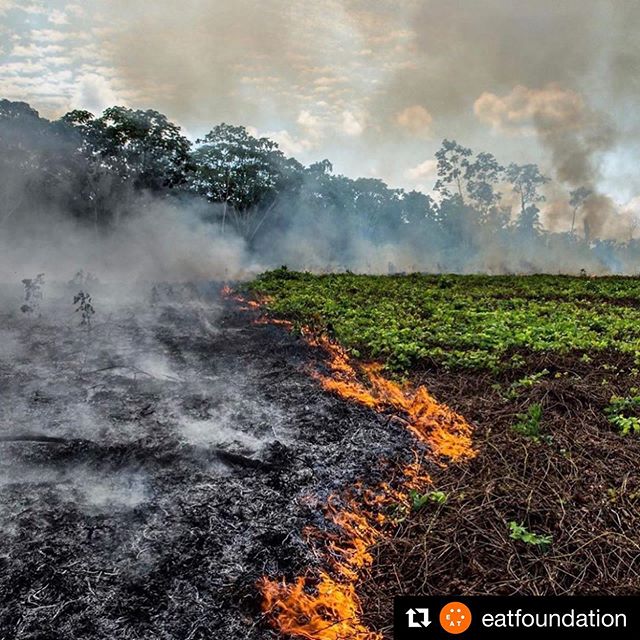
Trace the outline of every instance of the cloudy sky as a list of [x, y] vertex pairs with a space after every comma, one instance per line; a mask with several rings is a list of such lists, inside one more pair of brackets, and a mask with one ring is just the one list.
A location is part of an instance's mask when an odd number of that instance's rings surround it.
[[444, 136], [476, 149], [491, 151], [502, 161], [536, 162], [567, 187], [589, 183], [623, 204], [640, 194], [640, 117], [637, 110], [640, 99], [640, 2], [633, 0], [294, 0], [48, 0], [45, 4], [28, 0], [0, 0], [0, 97], [26, 100], [47, 117], [57, 117], [72, 107], [99, 112], [111, 103], [162, 110], [195, 138], [220, 121], [243, 124], [278, 141], [284, 151], [307, 163], [328, 156], [338, 172], [385, 178], [391, 185], [430, 190], [434, 179], [433, 154]]

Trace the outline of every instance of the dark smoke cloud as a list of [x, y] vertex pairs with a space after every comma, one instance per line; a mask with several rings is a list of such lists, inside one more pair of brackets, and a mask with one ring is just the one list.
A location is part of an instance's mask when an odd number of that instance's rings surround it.
[[[294, 18], [304, 18], [304, 13], [283, 0], [264, 2], [241, 0], [235, 2], [191, 0], [179, 3], [163, 0], [156, 1], [151, 11], [148, 3], [140, 0], [116, 0], [105, 3], [104, 10], [115, 19], [105, 41], [121, 78], [131, 86], [144, 86], [161, 107], [184, 121], [202, 120], [215, 121], [227, 119], [248, 122], [255, 118], [264, 107], [261, 103], [261, 92], [277, 89], [288, 78], [296, 58], [296, 41], [305, 41], [301, 33], [304, 25]], [[288, 98], [283, 94], [278, 106], [285, 108]]]
[[615, 90], [619, 94], [638, 95], [638, 83], [634, 73], [640, 62], [640, 53], [635, 36], [640, 19], [640, 10], [635, 2], [609, 2], [605, 0], [549, 0], [504, 2], [500, 0], [460, 0], [453, 2], [430, 1], [413, 4], [405, 13], [404, 21], [414, 33], [414, 67], [399, 71], [391, 80], [383, 98], [394, 101], [421, 101], [432, 113], [447, 117], [453, 112], [463, 112], [484, 91], [505, 92], [518, 85], [539, 88], [555, 82], [564, 87], [589, 93], [593, 89]]
[[[640, 84], [636, 73], [640, 60], [636, 34], [640, 25], [640, 4], [631, 1], [587, 0], [511, 0], [407, 0], [403, 2], [348, 0], [328, 0], [324, 3], [287, 3], [280, 0], [235, 2], [188, 0], [180, 3], [158, 0], [152, 12], [143, 0], [117, 0], [101, 4], [108, 25], [102, 44], [129, 90], [146, 88], [150, 102], [191, 128], [225, 120], [249, 124], [264, 132], [276, 132], [292, 149], [302, 149], [311, 156], [326, 154], [352, 175], [370, 174], [375, 168], [394, 184], [406, 184], [409, 169], [431, 157], [440, 138], [447, 137], [509, 157], [519, 153], [516, 144], [506, 136], [496, 140], [473, 116], [473, 105], [482, 94], [507, 95], [518, 87], [544, 92], [550, 85], [582, 99], [582, 133], [573, 137], [566, 131], [550, 136], [543, 117], [540, 141], [553, 157], [561, 178], [576, 183], [598, 178], [590, 156], [611, 150], [615, 139], [610, 124], [614, 120], [624, 145], [640, 140], [640, 127], [629, 109], [640, 100]], [[525, 161], [539, 161], [541, 156], [535, 144], [520, 156]]]
[[[103, 8], [115, 21], [107, 42], [124, 77], [134, 84], [151, 81], [174, 87], [164, 98], [187, 116], [194, 110], [221, 109], [225, 103], [240, 108], [241, 117], [256, 104], [244, 81], [251, 76], [262, 77], [263, 83], [281, 88], [283, 103], [289, 90], [294, 100], [305, 93], [300, 81], [327, 78], [344, 82], [343, 91], [353, 92], [357, 75], [350, 70], [355, 65], [362, 73], [373, 73], [375, 53], [383, 53], [388, 60], [369, 92], [373, 117], [388, 124], [389, 116], [417, 104], [439, 117], [464, 113], [482, 92], [509, 90], [518, 84], [540, 88], [554, 81], [569, 88], [586, 90], [605, 85], [621, 94], [638, 90], [633, 71], [640, 61], [635, 35], [640, 15], [633, 3], [601, 0], [549, 0], [505, 2], [501, 0], [418, 1], [364, 3], [352, 0], [328, 0], [319, 11], [310, 3], [293, 4], [277, 0], [259, 3], [246, 0], [236, 2], [188, 0], [180, 3], [158, 0], [152, 12], [143, 0], [111, 1]], [[394, 52], [400, 52], [403, 58], [394, 60]]]
[[582, 95], [574, 91], [565, 89], [555, 82], [540, 89], [529, 88], [519, 85], [507, 94], [500, 96], [490, 92], [483, 93], [474, 103], [474, 111], [479, 120], [489, 124], [495, 129], [516, 136], [535, 134], [544, 148], [549, 152], [552, 166], [558, 179], [572, 186], [587, 185], [593, 189], [600, 176], [598, 162], [601, 154], [613, 148], [618, 136], [613, 123], [606, 113], [596, 111], [587, 105]]

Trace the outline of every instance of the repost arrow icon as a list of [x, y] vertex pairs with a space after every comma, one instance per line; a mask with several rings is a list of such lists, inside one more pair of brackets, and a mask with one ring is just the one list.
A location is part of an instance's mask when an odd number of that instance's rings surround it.
[[[431, 623], [429, 615], [429, 608], [418, 608], [416, 609], [409, 609], [406, 613], [409, 619], [408, 627], [412, 628], [427, 628]], [[417, 614], [422, 614], [422, 620], [415, 621]]]

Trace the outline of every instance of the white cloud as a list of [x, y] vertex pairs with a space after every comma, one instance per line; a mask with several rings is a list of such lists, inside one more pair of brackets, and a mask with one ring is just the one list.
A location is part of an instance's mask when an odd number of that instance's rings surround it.
[[14, 8], [29, 14], [35, 14], [35, 15], [48, 13], [45, 6], [36, 4], [24, 5], [17, 4], [13, 2], [9, 2], [11, 8]]
[[81, 5], [77, 4], [69, 4], [65, 6], [65, 11], [77, 17], [82, 17], [85, 13], [84, 9]]
[[313, 115], [307, 110], [302, 110], [299, 114], [297, 119], [297, 123], [307, 129], [317, 129], [320, 125], [320, 121], [318, 117]]
[[437, 173], [437, 161], [434, 159], [429, 159], [407, 170], [405, 175], [408, 178], [415, 181], [423, 181], [429, 179], [435, 178]]
[[[68, 83], [72, 79], [73, 75], [70, 70], [51, 71], [46, 69], [42, 72], [36, 74], [38, 75], [30, 75], [22, 74], [8, 75], [0, 78], [10, 83], [14, 86], [21, 86], [25, 88], [25, 92], [32, 93], [41, 87], [47, 87], [47, 93], [51, 87], [55, 85], [63, 91], [68, 87]], [[24, 97], [28, 98], [28, 94]]]
[[54, 29], [33, 29], [30, 34], [32, 40], [38, 42], [62, 42], [70, 39], [76, 37], [77, 34], [62, 31]]
[[640, 196], [636, 196], [631, 199], [622, 207], [623, 211], [635, 217], [636, 218], [640, 219]]
[[35, 58], [48, 56], [50, 54], [60, 53], [64, 51], [64, 47], [57, 45], [47, 45], [43, 46], [34, 44], [29, 44], [28, 46], [20, 45], [15, 45], [11, 53], [12, 57], [18, 57]]
[[358, 117], [352, 111], [346, 110], [342, 113], [342, 119], [341, 128], [344, 133], [349, 136], [355, 137], [359, 136], [363, 133], [365, 126], [363, 122], [364, 118], [362, 116]]
[[296, 156], [310, 149], [314, 146], [310, 140], [293, 136], [288, 131], [284, 129], [276, 131], [260, 132], [254, 127], [247, 127], [247, 131], [254, 137], [265, 137], [276, 142], [283, 153], [288, 156]]
[[60, 25], [68, 23], [68, 19], [66, 13], [58, 10], [53, 10], [49, 15], [49, 23]]
[[420, 105], [412, 105], [402, 110], [395, 114], [395, 123], [410, 133], [424, 137], [430, 136], [430, 128], [433, 121], [433, 118], [427, 109]]
[[303, 129], [310, 142], [315, 146], [323, 139], [326, 126], [325, 122], [321, 118], [307, 110], [302, 110], [299, 114], [296, 121], [299, 126]]
[[102, 112], [107, 107], [117, 103], [121, 104], [123, 102], [122, 97], [115, 92], [110, 81], [103, 76], [95, 73], [86, 73], [79, 76], [75, 81], [71, 91], [70, 103], [74, 108], [85, 109], [94, 113]]
[[51, 66], [59, 66], [70, 65], [74, 62], [70, 56], [51, 56], [47, 58], [47, 63]]
[[0, 72], [3, 75], [9, 75], [16, 76], [34, 74], [41, 74], [46, 70], [46, 66], [39, 61], [35, 63], [31, 60], [7, 62], [0, 67]]

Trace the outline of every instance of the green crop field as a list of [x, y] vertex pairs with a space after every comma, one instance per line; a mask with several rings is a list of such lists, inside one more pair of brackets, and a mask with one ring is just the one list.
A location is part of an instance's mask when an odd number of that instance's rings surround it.
[[391, 371], [404, 372], [416, 367], [434, 365], [454, 369], [502, 369], [520, 365], [527, 352], [579, 353], [588, 359], [594, 351], [615, 350], [630, 355], [640, 362], [640, 279], [623, 277], [594, 278], [538, 275], [530, 276], [465, 276], [441, 275], [376, 276], [347, 274], [315, 275], [281, 270], [266, 273], [249, 286], [253, 292], [267, 296], [270, 311], [314, 328], [328, 330], [356, 356], [383, 360]]

